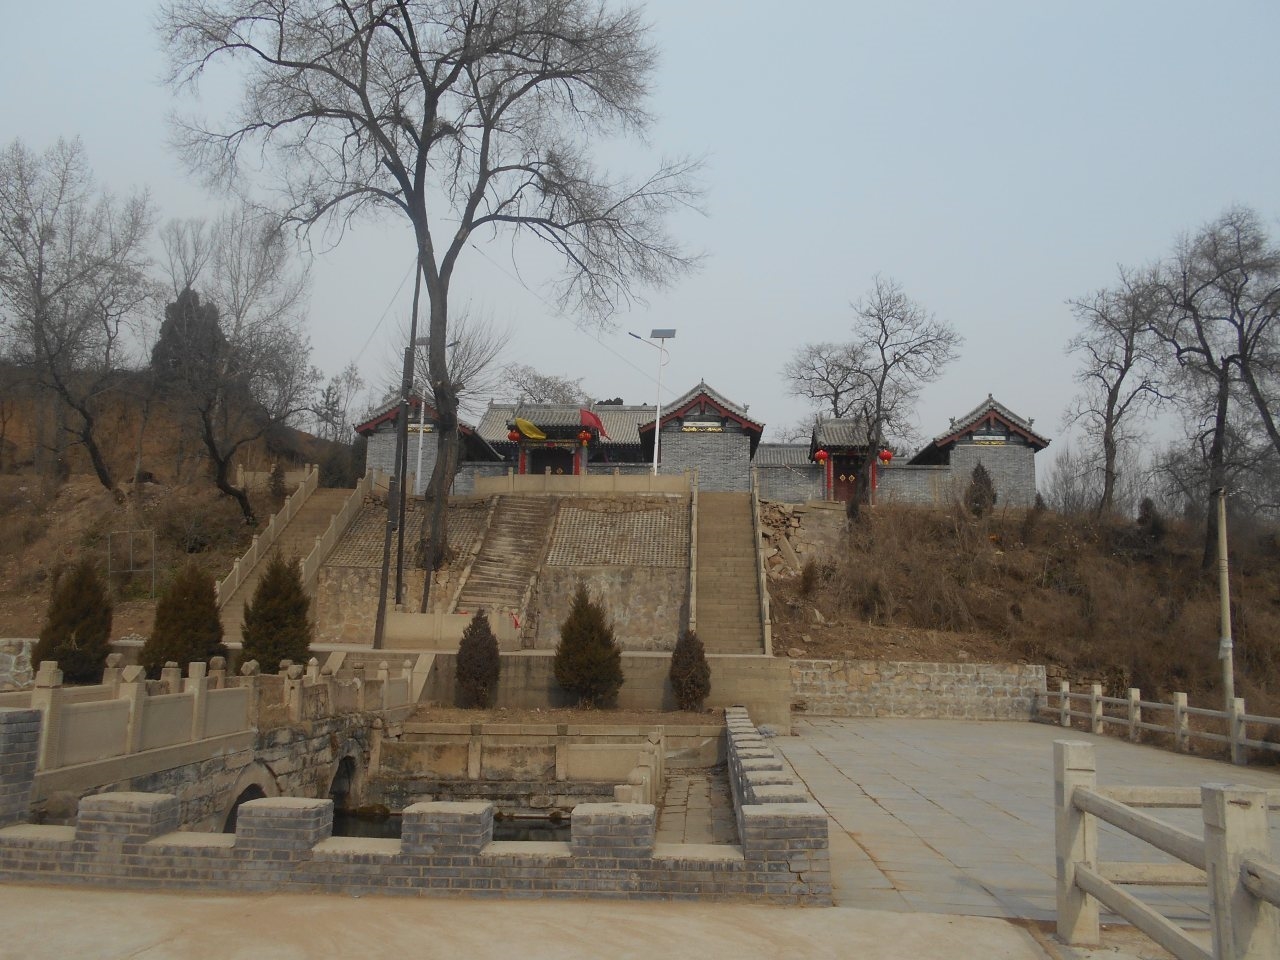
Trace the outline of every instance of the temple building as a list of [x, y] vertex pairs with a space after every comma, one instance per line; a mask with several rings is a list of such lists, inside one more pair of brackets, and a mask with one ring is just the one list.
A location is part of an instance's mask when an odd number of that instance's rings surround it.
[[[751, 418], [748, 411], [703, 381], [663, 408], [660, 422], [655, 423], [655, 407], [606, 401], [592, 404], [490, 403], [477, 425], [463, 424], [455, 494], [470, 493], [476, 477], [515, 474], [581, 475], [606, 473], [639, 474], [653, 470], [655, 435], [658, 439], [658, 473], [666, 474], [696, 473], [700, 491], [749, 491], [754, 469], [760, 497], [793, 503], [813, 499], [846, 500], [852, 497], [867, 453], [866, 429], [856, 420], [832, 419], [817, 422], [808, 444], [761, 443], [765, 425]], [[989, 395], [977, 408], [958, 418], [905, 463], [896, 461], [891, 451], [878, 451], [870, 479], [877, 502], [943, 504], [959, 496], [975, 465], [981, 461], [996, 484], [998, 503], [1020, 508], [1034, 504], [1036, 490], [1034, 455], [1051, 441], [1032, 430], [1033, 421], [1021, 418]], [[436, 458], [435, 410], [415, 395], [410, 398], [407, 470], [413, 492], [422, 493]], [[397, 400], [378, 409], [354, 429], [368, 439], [367, 467], [393, 473], [396, 427], [400, 406]]]

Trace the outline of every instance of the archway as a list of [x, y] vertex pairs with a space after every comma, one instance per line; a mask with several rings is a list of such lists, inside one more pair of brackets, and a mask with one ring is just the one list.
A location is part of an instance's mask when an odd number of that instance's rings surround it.
[[280, 796], [281, 792], [271, 771], [261, 762], [256, 761], [243, 769], [229, 794], [233, 799], [222, 815], [223, 832], [234, 833], [238, 809], [240, 805], [251, 800]]

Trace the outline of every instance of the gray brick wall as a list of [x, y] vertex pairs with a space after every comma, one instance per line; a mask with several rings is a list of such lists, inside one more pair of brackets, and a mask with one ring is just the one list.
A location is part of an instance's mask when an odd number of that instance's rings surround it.
[[815, 464], [806, 466], [785, 465], [757, 466], [757, 473], [759, 488], [759, 496], [764, 499], [788, 503], [802, 503], [812, 499], [824, 499], [824, 489], [823, 472], [820, 466]]
[[1036, 489], [1034, 451], [1030, 446], [1010, 442], [1000, 445], [986, 445], [960, 442], [951, 451], [951, 469], [958, 493], [962, 496], [975, 466], [980, 462], [992, 477], [997, 494], [997, 506], [1030, 507], [1035, 503]]
[[941, 505], [951, 502], [954, 498], [951, 477], [951, 468], [947, 466], [891, 465], [887, 468], [879, 469], [876, 494], [878, 503], [895, 503], [929, 505]]
[[[396, 469], [395, 458], [396, 435], [394, 429], [384, 427], [368, 438], [366, 454], [366, 469], [379, 470], [389, 476], [394, 474]], [[437, 457], [437, 435], [429, 432], [422, 437], [421, 480], [410, 491], [419, 495], [430, 479]], [[418, 470], [418, 435], [412, 432], [408, 436], [408, 457], [406, 466], [410, 484], [414, 483], [413, 478]]]
[[678, 475], [687, 470], [697, 470], [699, 490], [711, 492], [744, 492], [750, 490], [750, 439], [737, 424], [729, 422], [721, 433], [683, 432], [674, 420], [663, 428], [660, 461], [660, 472], [665, 475]]
[[40, 720], [40, 710], [0, 708], [0, 827], [28, 820], [31, 797], [38, 756]]

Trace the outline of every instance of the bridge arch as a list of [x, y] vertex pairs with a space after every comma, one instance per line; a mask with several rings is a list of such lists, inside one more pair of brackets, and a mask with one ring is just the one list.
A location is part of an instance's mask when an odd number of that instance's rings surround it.
[[236, 823], [236, 814], [240, 805], [251, 800], [269, 797], [277, 797], [282, 794], [275, 777], [267, 766], [260, 761], [254, 761], [242, 770], [234, 786], [229, 794], [229, 802], [222, 815], [223, 832], [234, 833]]
[[367, 762], [364, 750], [359, 742], [349, 737], [336, 752], [334, 761], [328, 773], [329, 788], [326, 795], [333, 800], [335, 810], [342, 810], [357, 806], [363, 801], [367, 771]]

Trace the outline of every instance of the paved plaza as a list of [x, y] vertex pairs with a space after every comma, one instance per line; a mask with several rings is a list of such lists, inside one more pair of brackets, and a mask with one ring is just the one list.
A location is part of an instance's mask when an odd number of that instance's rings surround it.
[[[1055, 912], [1052, 742], [1058, 738], [1095, 743], [1099, 785], [1197, 786], [1207, 782], [1232, 782], [1280, 789], [1280, 773], [1264, 768], [1245, 768], [1039, 723], [813, 718], [796, 719], [793, 736], [772, 741], [831, 818], [832, 878], [836, 905], [870, 909], [1051, 920]], [[1167, 915], [1195, 925], [1207, 922], [1204, 891], [1184, 888], [1130, 888]], [[1099, 856], [1105, 860], [1165, 861], [1169, 859], [1153, 848], [1100, 823]], [[1199, 809], [1148, 811], [1198, 836], [1204, 833]], [[1273, 848], [1280, 852], [1280, 819], [1273, 814]]]
[[[1031, 723], [797, 718], [794, 735], [772, 741], [830, 815], [835, 908], [786, 908], [743, 903], [627, 903], [285, 895], [182, 895], [83, 888], [0, 886], [0, 954], [27, 960], [205, 958], [440, 958], [554, 960], [688, 956], [748, 960], [796, 958], [1046, 960], [1100, 956], [1116, 960], [1134, 953], [1072, 951], [1048, 942], [1029, 920], [1053, 919], [1052, 740], [1064, 737], [1096, 743], [1100, 784], [1194, 785], [1226, 781], [1280, 788], [1280, 772], [1243, 768]], [[1203, 922], [1203, 898], [1191, 890], [1154, 891], [1162, 908], [1194, 925]], [[1103, 828], [1099, 847], [1103, 859], [1158, 859], [1154, 851]], [[715, 790], [691, 775], [683, 786], [686, 810], [718, 807]], [[1167, 811], [1170, 821], [1199, 833], [1199, 811]]]

